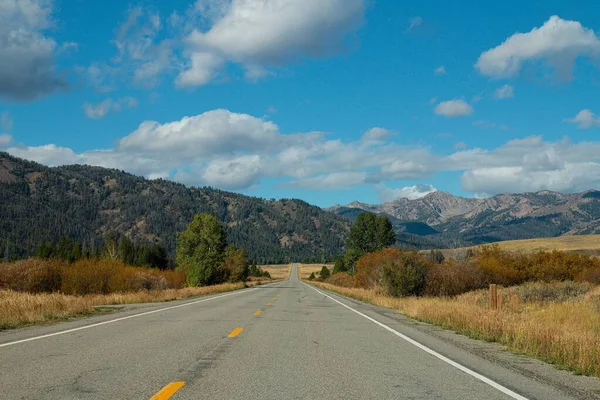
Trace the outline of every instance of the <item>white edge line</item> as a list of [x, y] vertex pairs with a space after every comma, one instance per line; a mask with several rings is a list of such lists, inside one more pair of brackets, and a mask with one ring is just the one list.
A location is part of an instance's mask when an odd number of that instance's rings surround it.
[[320, 294], [330, 299], [346, 308], [376, 324], [399, 337], [435, 357], [460, 370], [491, 386], [501, 392], [517, 400], [528, 400], [527, 398], [478, 373], [442, 355], [409, 337], [380, 322], [343, 303], [312, 286], [302, 282], [305, 285], [313, 289]]
[[[66, 334], [91, 328], [109, 324], [121, 321], [139, 317], [165, 311], [188, 306], [233, 295], [248, 293], [257, 289], [256, 287], [247, 290], [235, 291], [233, 292], [199, 300], [177, 305], [131, 315], [106, 321], [101, 322], [61, 331], [48, 334], [0, 344], [0, 348], [37, 340], [60, 335]], [[267, 286], [273, 284], [268, 284], [260, 286]]]

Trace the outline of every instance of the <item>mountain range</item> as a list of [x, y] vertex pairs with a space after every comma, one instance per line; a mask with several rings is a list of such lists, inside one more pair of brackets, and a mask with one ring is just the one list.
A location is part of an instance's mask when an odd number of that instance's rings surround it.
[[99, 248], [111, 232], [125, 236], [140, 244], [162, 244], [173, 260], [176, 243], [176, 233], [184, 230], [196, 213], [209, 213], [218, 217], [226, 229], [228, 241], [245, 249], [251, 262], [260, 264], [288, 262], [294, 260], [321, 262], [330, 260], [343, 252], [344, 240], [350, 225], [348, 220], [300, 200], [291, 199], [269, 200], [208, 188], [190, 188], [180, 184], [160, 179], [149, 180], [114, 169], [77, 165], [49, 167], [0, 153], [0, 260], [20, 258], [32, 255], [43, 241], [56, 243], [63, 235], [81, 241], [84, 246]]
[[581, 193], [569, 194], [547, 191], [518, 194], [500, 194], [486, 199], [458, 197], [444, 191], [438, 191], [414, 200], [403, 198], [387, 203], [376, 205], [354, 202], [344, 206], [336, 205], [328, 210], [352, 220], [361, 212], [371, 212], [386, 215], [390, 218], [399, 234], [400, 240], [421, 248], [438, 247], [453, 247], [507, 240], [568, 235], [600, 233], [600, 191], [590, 190]]
[[363, 211], [389, 216], [397, 233], [398, 242], [405, 247], [427, 248], [448, 248], [506, 240], [600, 233], [600, 192], [593, 190], [572, 194], [543, 191], [535, 193], [503, 194], [484, 199], [459, 197], [440, 190], [413, 201], [405, 198], [377, 205], [354, 202], [347, 205], [337, 205], [325, 210], [296, 199], [267, 200], [206, 187], [202, 188], [189, 187], [162, 179], [150, 180], [117, 170], [79, 165], [48, 167], [0, 152], [0, 260], [25, 257], [33, 254], [42, 241], [57, 242], [63, 235], [82, 242], [84, 246], [100, 247], [110, 232], [126, 236], [138, 243], [163, 245], [170, 256], [174, 256], [177, 232], [182, 231], [196, 213], [205, 212], [216, 216], [224, 225], [230, 242], [244, 248], [253, 263], [278, 263], [292, 260], [322, 262], [331, 260], [344, 251], [344, 242], [353, 220]]

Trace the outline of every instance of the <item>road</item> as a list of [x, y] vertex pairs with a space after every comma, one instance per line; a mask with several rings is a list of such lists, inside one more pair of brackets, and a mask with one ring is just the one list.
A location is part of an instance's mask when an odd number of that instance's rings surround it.
[[111, 314], [53, 325], [0, 332], [0, 399], [150, 399], [167, 399], [206, 399], [505, 399], [517, 398], [558, 399], [593, 396], [600, 387], [595, 379], [574, 376], [539, 362], [507, 354], [490, 346], [396, 316], [393, 312], [344, 298], [299, 282], [294, 264], [290, 279], [279, 283], [185, 301], [146, 305]]

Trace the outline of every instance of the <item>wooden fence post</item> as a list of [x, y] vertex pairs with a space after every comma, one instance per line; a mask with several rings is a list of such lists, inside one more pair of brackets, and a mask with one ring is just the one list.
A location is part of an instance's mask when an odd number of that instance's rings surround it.
[[497, 308], [497, 285], [495, 284], [490, 284], [489, 287], [490, 308], [492, 310], [498, 309]]
[[503, 297], [502, 296], [502, 290], [501, 287], [498, 291], [497, 296], [497, 308], [498, 310], [502, 310]]
[[519, 311], [519, 298], [518, 294], [513, 294], [512, 299], [512, 310], [514, 313], [518, 313]]

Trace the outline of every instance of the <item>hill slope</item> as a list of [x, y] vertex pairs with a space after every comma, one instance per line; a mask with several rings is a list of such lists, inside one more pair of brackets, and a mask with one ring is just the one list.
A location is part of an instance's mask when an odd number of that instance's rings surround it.
[[271, 201], [208, 188], [191, 188], [166, 180], [148, 180], [118, 170], [76, 165], [50, 168], [0, 152], [0, 259], [21, 257], [31, 255], [42, 241], [57, 241], [63, 234], [82, 241], [89, 246], [98, 246], [110, 232], [126, 235], [136, 242], [161, 243], [172, 256], [174, 251], [176, 232], [184, 230], [194, 214], [202, 212], [209, 213], [220, 219], [226, 227], [229, 241], [246, 249], [252, 261], [258, 263], [277, 263], [292, 260], [316, 261], [321, 262], [342, 252], [343, 241], [349, 229], [349, 222], [345, 219], [299, 200]]
[[412, 231], [411, 240], [424, 244], [419, 247], [453, 247], [507, 240], [600, 233], [600, 192], [592, 190], [576, 194], [567, 194], [545, 191], [536, 193], [504, 194], [485, 199], [464, 198], [455, 196], [445, 192], [436, 192], [415, 200], [401, 199], [379, 205], [371, 205], [355, 202], [345, 206], [334, 206], [330, 210], [346, 217], [353, 216], [362, 210], [388, 215], [400, 221], [415, 221], [427, 225], [439, 233], [434, 232], [421, 225], [418, 231]]

